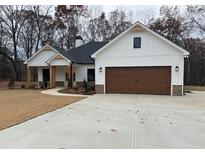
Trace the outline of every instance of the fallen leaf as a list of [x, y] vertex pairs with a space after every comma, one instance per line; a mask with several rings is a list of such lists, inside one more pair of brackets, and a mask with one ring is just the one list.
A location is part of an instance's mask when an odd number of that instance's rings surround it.
[[112, 132], [116, 132], [118, 130], [112, 129], [111, 130]]

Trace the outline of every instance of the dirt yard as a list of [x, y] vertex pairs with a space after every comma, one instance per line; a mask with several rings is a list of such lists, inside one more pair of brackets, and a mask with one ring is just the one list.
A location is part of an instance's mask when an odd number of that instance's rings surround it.
[[30, 119], [46, 113], [57, 109], [83, 99], [83, 97], [58, 96], [53, 96], [42, 94], [41, 95], [40, 90], [0, 90], [0, 130], [4, 129], [8, 127], [12, 126]]

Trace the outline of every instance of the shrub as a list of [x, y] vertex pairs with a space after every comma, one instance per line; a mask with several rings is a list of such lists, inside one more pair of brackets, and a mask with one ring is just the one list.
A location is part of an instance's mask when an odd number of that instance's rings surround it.
[[84, 92], [87, 93], [88, 91], [88, 85], [86, 81], [84, 80], [83, 79], [83, 84]]
[[68, 88], [71, 88], [71, 82], [72, 82], [69, 78], [68, 80]]
[[47, 89], [48, 85], [48, 81], [44, 81], [44, 88]]
[[27, 88], [31, 89], [35, 89], [36, 87], [37, 86], [33, 83], [27, 86], [29, 87]]
[[23, 83], [21, 86], [22, 89], [25, 89], [26, 87], [25, 83], [24, 85]]
[[10, 79], [8, 85], [9, 89], [12, 89], [14, 86], [15, 80], [14, 79]]
[[76, 86], [72, 88], [75, 90], [78, 90], [78, 87]]
[[91, 86], [90, 88], [91, 90], [95, 90], [95, 86]]
[[42, 89], [44, 89], [44, 81], [40, 82], [39, 83], [39, 87]]

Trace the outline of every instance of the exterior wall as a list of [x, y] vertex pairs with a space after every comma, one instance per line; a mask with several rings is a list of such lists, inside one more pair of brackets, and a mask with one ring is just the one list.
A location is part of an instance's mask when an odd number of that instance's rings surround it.
[[175, 96], [179, 96], [183, 95], [183, 86], [181, 85], [172, 85], [172, 95]]
[[43, 71], [41, 70], [45, 69], [49, 69], [49, 67], [38, 67], [38, 81], [43, 81]]
[[95, 92], [100, 94], [104, 93], [104, 85], [95, 85]]
[[45, 62], [47, 61], [56, 54], [56, 52], [52, 50], [46, 50], [44, 51], [44, 50], [39, 53], [28, 62], [28, 66], [47, 66], [49, 65]]
[[[49, 69], [49, 65], [46, 62], [56, 54], [56, 52], [55, 51], [46, 49], [47, 50], [43, 50], [40, 52], [28, 62], [28, 66], [37, 67], [38, 67], [38, 80], [41, 84], [43, 80], [43, 69]], [[55, 66], [56, 66], [56, 85], [61, 85], [63, 81], [65, 86], [66, 84], [67, 86], [66, 75], [67, 71], [68, 73], [68, 65], [70, 64], [69, 61], [66, 60], [61, 58], [53, 58], [49, 63], [50, 65]], [[84, 80], [88, 81], [87, 80], [87, 69], [92, 68], [94, 69], [94, 64], [88, 65], [73, 64], [73, 73], [75, 73], [76, 78], [76, 82], [81, 82]], [[79, 40], [79, 46], [81, 42], [82, 44], [82, 40]], [[75, 81], [74, 84], [75, 86]]]
[[[57, 66], [56, 69], [56, 81], [57, 85], [56, 83], [57, 87], [58, 85], [62, 85], [62, 82], [64, 82], [64, 85], [67, 85], [66, 76], [67, 70], [67, 66]], [[49, 67], [38, 67], [38, 79], [39, 83], [42, 83], [43, 79], [43, 71], [41, 70], [45, 69], [49, 69]]]
[[[81, 81], [86, 80], [87, 82], [87, 69], [93, 68], [94, 70], [94, 65], [78, 65], [74, 64], [73, 67], [73, 73], [77, 74], [76, 75], [76, 81]], [[65, 73], [66, 74], [68, 70], [68, 67], [66, 66], [57, 66], [56, 69], [56, 81], [66, 81], [66, 77]], [[43, 75], [42, 70], [47, 68], [48, 69], [50, 68], [48, 67], [38, 67], [38, 81], [43, 81]]]
[[53, 59], [50, 63], [50, 65], [55, 66], [62, 66], [69, 65], [70, 64], [67, 60], [63, 59]]
[[87, 69], [94, 69], [95, 68], [94, 64], [92, 65], [93, 64], [89, 65], [84, 65], [74, 64], [73, 67], [73, 71], [76, 75], [76, 81], [81, 81], [86, 80], [87, 82]]
[[56, 70], [56, 81], [66, 81], [66, 74], [68, 70], [68, 67], [66, 66], [60, 66], [58, 67], [57, 65]]
[[[76, 82], [81, 82], [82, 84], [83, 80], [86, 80], [87, 82], [87, 69], [93, 68], [94, 70], [94, 65], [85, 65], [73, 64], [73, 73], [77, 74], [76, 75], [76, 79], [74, 83], [74, 87], [76, 84]], [[66, 74], [68, 71], [68, 66], [56, 66], [56, 82], [59, 83], [58, 85], [60, 85], [60, 83], [64, 82], [65, 87], [67, 84], [66, 78]], [[45, 69], [49, 69], [48, 65], [47, 67], [38, 67], [38, 81], [43, 81], [43, 75], [42, 70]]]
[[[47, 67], [38, 67], [38, 85], [39, 89], [44, 83], [43, 82], [43, 71], [41, 70], [45, 69], [49, 69], [48, 65]], [[49, 83], [48, 81], [48, 85], [49, 87]]]
[[[105, 85], [105, 67], [111, 67], [117, 66], [115, 67], [132, 66], [172, 66], [171, 77], [171, 85], [183, 85], [184, 60], [184, 57], [182, 52], [176, 49], [162, 40], [158, 38], [152, 34], [146, 31], [140, 32], [134, 32], [130, 31], [112, 44], [96, 55], [95, 64], [95, 75], [96, 85]], [[133, 47], [133, 37], [141, 37], [141, 48], [137, 49]], [[177, 73], [175, 70], [176, 65], [179, 67], [179, 71]], [[100, 67], [102, 67], [102, 72], [98, 72]]]

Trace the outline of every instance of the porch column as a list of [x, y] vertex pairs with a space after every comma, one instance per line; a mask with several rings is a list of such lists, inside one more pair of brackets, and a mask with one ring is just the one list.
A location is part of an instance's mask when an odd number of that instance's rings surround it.
[[72, 89], [73, 85], [72, 74], [72, 64], [71, 64], [69, 65], [68, 66], [68, 82], [70, 82], [70, 86]]
[[55, 87], [56, 83], [56, 66], [53, 66], [52, 68], [52, 72], [53, 78], [52, 76], [53, 82], [53, 87]]
[[53, 88], [53, 70], [51, 65], [49, 69], [50, 77], [50, 88]]
[[31, 66], [27, 66], [27, 83], [30, 84], [31, 84], [31, 77], [32, 79], [31, 74]]

